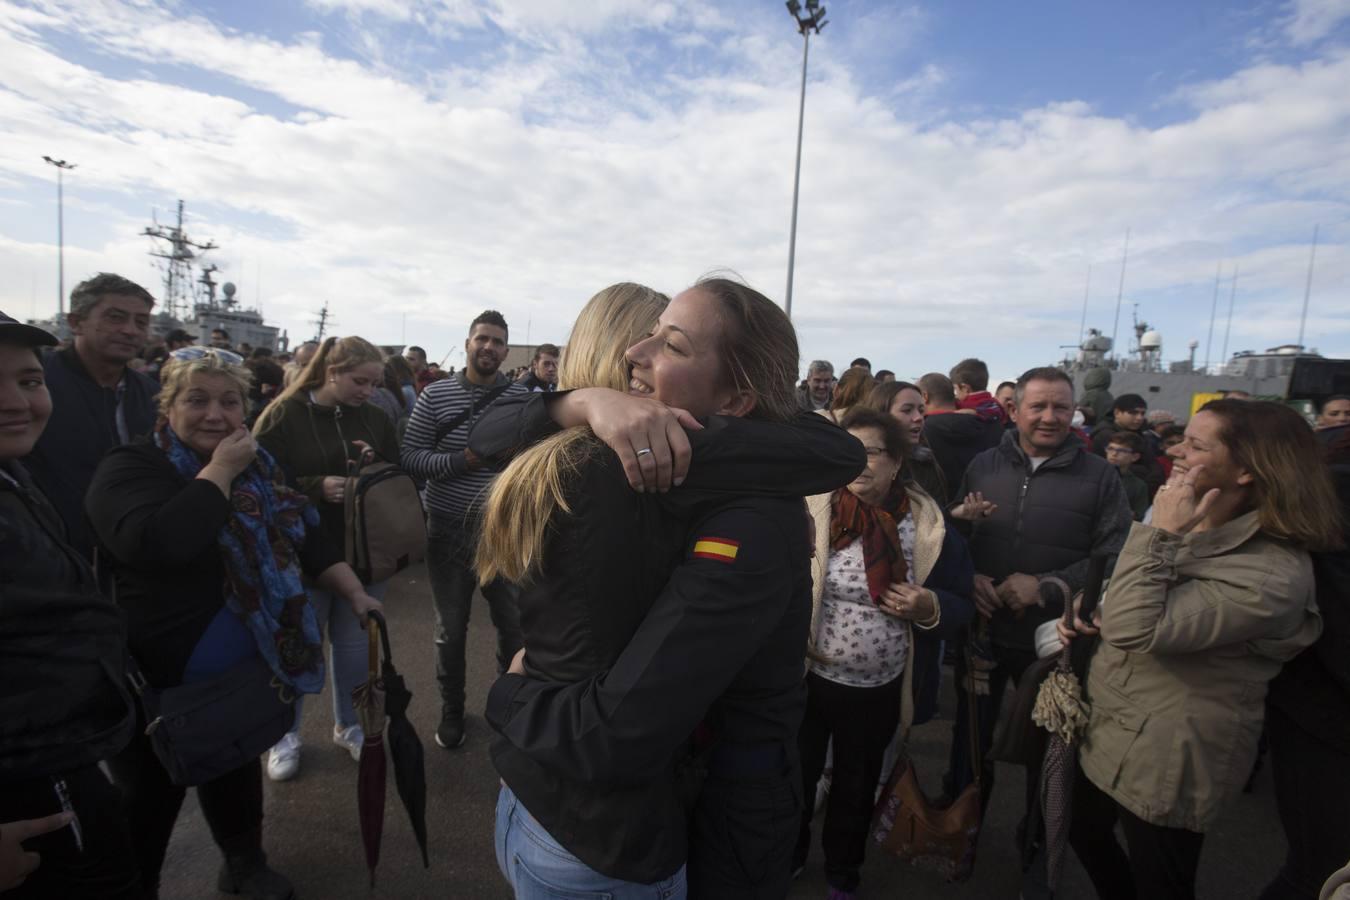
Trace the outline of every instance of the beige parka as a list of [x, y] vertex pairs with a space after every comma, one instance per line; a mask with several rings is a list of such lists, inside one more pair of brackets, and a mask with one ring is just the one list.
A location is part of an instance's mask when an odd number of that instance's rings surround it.
[[1180, 536], [1139, 523], [1133, 524], [1102, 605], [1101, 641], [1091, 661], [1086, 692], [1093, 711], [1079, 758], [1084, 773], [1098, 787], [1145, 822], [1203, 833], [1215, 820], [1223, 804], [1242, 789], [1256, 757], [1268, 685], [1285, 663], [1319, 638], [1322, 621], [1315, 602], [1312, 563], [1306, 551], [1262, 533], [1256, 512], [1249, 512], [1216, 529]]

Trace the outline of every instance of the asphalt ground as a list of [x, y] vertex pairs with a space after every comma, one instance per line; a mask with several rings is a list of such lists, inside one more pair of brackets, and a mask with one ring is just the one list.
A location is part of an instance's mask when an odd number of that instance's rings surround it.
[[[373, 889], [370, 885], [359, 832], [356, 801], [357, 764], [331, 741], [331, 696], [309, 699], [302, 731], [305, 744], [299, 776], [285, 783], [266, 782], [264, 842], [272, 866], [292, 880], [301, 900], [340, 900], [344, 898], [509, 898], [511, 894], [497, 868], [492, 839], [499, 781], [487, 754], [491, 733], [479, 714], [470, 717], [466, 745], [457, 751], [442, 751], [432, 739], [440, 708], [434, 675], [433, 616], [429, 582], [420, 565], [395, 578], [385, 599], [395, 661], [415, 695], [409, 713], [426, 749], [430, 869], [423, 869], [408, 820], [397, 797], [390, 772], [382, 850]], [[976, 872], [970, 880], [957, 886], [875, 851], [869, 852], [860, 893], [863, 898], [1018, 898], [1020, 876], [1014, 834], [1022, 810], [1023, 774], [1017, 767], [1000, 765], [997, 785], [981, 838]], [[1207, 839], [1200, 862], [1199, 898], [1255, 898], [1283, 859], [1285, 843], [1275, 810], [1269, 769], [1257, 777], [1254, 792], [1239, 797]], [[193, 795], [189, 792], [168, 852], [159, 895], [165, 900], [225, 897], [214, 890], [220, 859]], [[925, 787], [935, 794], [944, 769], [955, 703], [947, 670], [940, 718], [914, 729], [910, 751]], [[483, 601], [475, 605], [470, 626], [468, 670], [468, 709], [480, 713], [495, 673], [495, 636]], [[817, 834], [805, 872], [793, 885], [789, 898], [823, 898], [827, 895]], [[1059, 897], [1088, 898], [1095, 896], [1082, 869], [1070, 853]]]

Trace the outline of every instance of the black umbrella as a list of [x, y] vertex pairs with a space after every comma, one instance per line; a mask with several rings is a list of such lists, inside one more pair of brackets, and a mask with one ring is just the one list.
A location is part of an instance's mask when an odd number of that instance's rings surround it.
[[383, 649], [381, 680], [385, 697], [385, 712], [388, 717], [385, 738], [388, 756], [393, 765], [397, 791], [407, 811], [421, 851], [424, 867], [428, 867], [426, 817], [426, 783], [423, 746], [407, 716], [407, 711], [412, 695], [403, 678], [393, 666], [387, 622], [381, 613], [373, 611], [369, 615], [378, 623]]
[[[1057, 666], [1042, 683], [1032, 715], [1033, 721], [1050, 732], [1040, 773], [1038, 797], [1039, 809], [1044, 821], [1047, 883], [1052, 892], [1057, 886], [1069, 845], [1073, 787], [1076, 776], [1077, 747], [1087, 726], [1089, 709], [1083, 697], [1080, 678], [1085, 678], [1087, 665], [1095, 641], [1080, 639], [1067, 644], [1061, 651]], [[1106, 556], [1095, 556], [1090, 560], [1079, 617], [1090, 622], [1100, 597], [1107, 560]], [[1065, 621], [1072, 625], [1072, 604], [1067, 604]], [[1027, 836], [1028, 843], [1033, 842], [1034, 815]]]

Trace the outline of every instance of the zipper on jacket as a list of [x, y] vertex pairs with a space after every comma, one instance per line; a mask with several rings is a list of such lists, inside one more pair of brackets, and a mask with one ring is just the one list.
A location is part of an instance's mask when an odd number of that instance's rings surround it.
[[1015, 520], [1014, 551], [1020, 550], [1020, 546], [1023, 529], [1023, 517], [1025, 502], [1029, 487], [1029, 483], [1034, 472], [1030, 472], [1024, 476], [1018, 495]]

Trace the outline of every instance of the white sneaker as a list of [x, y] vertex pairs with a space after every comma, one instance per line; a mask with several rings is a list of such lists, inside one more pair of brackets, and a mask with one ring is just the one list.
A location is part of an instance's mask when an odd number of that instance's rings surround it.
[[348, 751], [354, 761], [359, 761], [364, 740], [364, 734], [362, 728], [358, 723], [344, 728], [335, 725], [333, 736], [334, 744]]
[[289, 780], [295, 776], [298, 772], [300, 758], [301, 740], [299, 734], [287, 732], [269, 751], [267, 766], [267, 772], [270, 779], [277, 782]]

